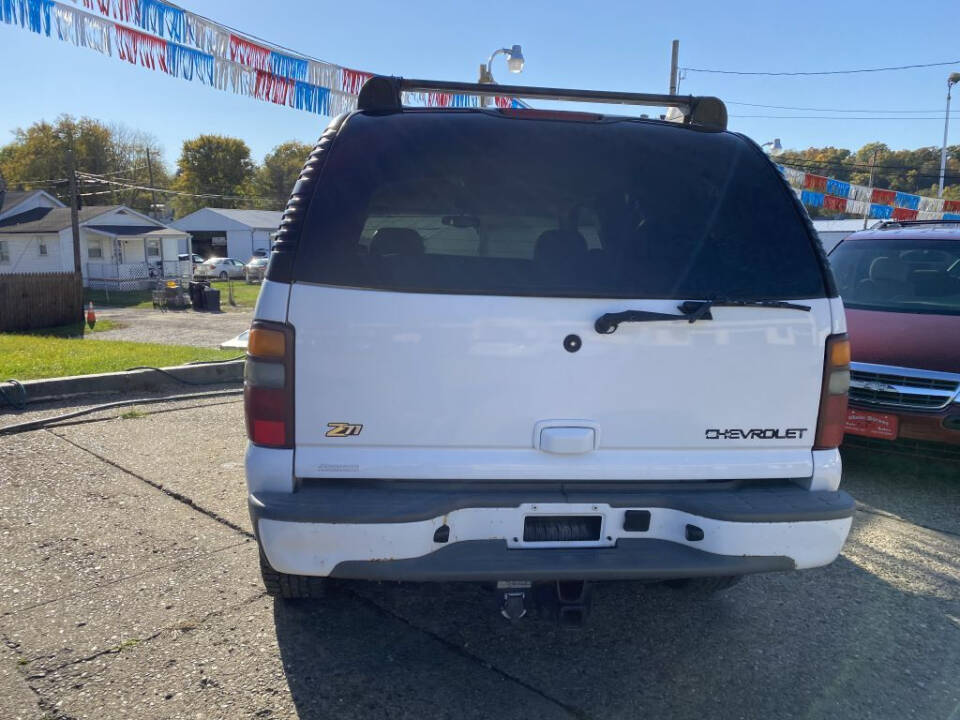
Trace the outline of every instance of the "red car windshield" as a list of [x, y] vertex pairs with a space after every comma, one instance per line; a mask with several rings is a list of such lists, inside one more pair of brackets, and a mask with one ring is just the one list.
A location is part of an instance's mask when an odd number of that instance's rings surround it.
[[960, 315], [960, 240], [922, 240], [905, 238], [850, 240], [843, 242], [831, 253], [830, 258], [840, 294], [846, 306], [850, 308], [902, 312]]

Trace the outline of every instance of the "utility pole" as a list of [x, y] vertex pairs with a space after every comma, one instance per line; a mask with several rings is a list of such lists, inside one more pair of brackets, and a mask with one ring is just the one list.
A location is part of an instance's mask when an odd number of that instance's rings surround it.
[[67, 150], [68, 160], [68, 176], [70, 199], [71, 221], [73, 248], [74, 269], [79, 281], [82, 277], [79, 224], [78, 201], [78, 194], [76, 168], [73, 131], [71, 130], [68, 140], [69, 145]]
[[939, 179], [938, 199], [943, 197], [944, 185], [947, 157], [947, 149], [950, 107], [951, 101], [951, 92], [953, 85], [960, 82], [960, 73], [951, 73], [947, 82], [948, 92], [947, 92], [944, 130]]
[[671, 64], [669, 86], [669, 95], [676, 95], [678, 90], [678, 65], [679, 43], [679, 39], [675, 39], [672, 41]]
[[151, 190], [152, 200], [151, 213], [151, 217], [157, 220], [158, 208], [156, 192], [153, 188], [155, 187], [152, 169], [151, 155], [149, 147], [146, 150], [146, 158], [147, 162], [149, 183]]
[[[875, 149], [872, 156], [870, 170], [869, 183], [868, 188], [872, 191], [874, 184], [875, 165], [877, 158], [877, 150]], [[866, 229], [871, 205], [869, 197], [866, 203], [866, 208], [864, 212], [863, 225], [863, 229]]]

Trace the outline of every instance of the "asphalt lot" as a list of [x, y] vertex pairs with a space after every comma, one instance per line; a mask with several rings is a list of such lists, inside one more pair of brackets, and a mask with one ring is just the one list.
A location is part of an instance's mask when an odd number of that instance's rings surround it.
[[[614, 584], [597, 587], [590, 625], [584, 631], [561, 630], [537, 619], [510, 625], [495, 612], [490, 595], [476, 586], [340, 585], [316, 604], [276, 604], [262, 592], [245, 504], [241, 404], [230, 398], [199, 406], [183, 403], [143, 406], [134, 418], [112, 410], [57, 428], [0, 438], [0, 718], [578, 718], [960, 718], [960, 466], [877, 455], [848, 454], [844, 486], [861, 502], [851, 537], [841, 558], [830, 567], [807, 572], [753, 577], [709, 602], [690, 601], [664, 587]], [[52, 411], [44, 407], [23, 415], [0, 414], [0, 425]]]
[[120, 326], [107, 331], [85, 334], [85, 340], [115, 340], [208, 347], [215, 348], [249, 328], [253, 317], [252, 311], [231, 309], [219, 313], [197, 312], [190, 310], [171, 310], [164, 312], [152, 309], [104, 307], [97, 309], [97, 319], [110, 319]]

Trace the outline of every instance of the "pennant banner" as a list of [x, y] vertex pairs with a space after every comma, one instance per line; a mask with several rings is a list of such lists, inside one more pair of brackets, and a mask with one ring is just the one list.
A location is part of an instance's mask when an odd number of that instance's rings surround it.
[[794, 168], [778, 164], [777, 167], [804, 205], [878, 219], [907, 220], [943, 220], [960, 219], [960, 200], [948, 200], [929, 198], [893, 190], [867, 187], [802, 171]]
[[[136, 65], [223, 90], [317, 114], [334, 115], [355, 110], [358, 92], [373, 74], [300, 56], [252, 39], [162, 0], [72, 0], [73, 5], [53, 0], [0, 0], [0, 21], [80, 47], [86, 47]], [[474, 96], [439, 93], [404, 93], [404, 101], [410, 104], [444, 107], [481, 107], [481, 100]], [[493, 103], [498, 107], [524, 107], [518, 100], [496, 96]]]

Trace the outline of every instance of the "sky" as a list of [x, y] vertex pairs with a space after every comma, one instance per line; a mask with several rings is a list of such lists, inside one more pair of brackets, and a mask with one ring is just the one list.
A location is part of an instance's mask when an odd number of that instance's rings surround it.
[[[509, 75], [503, 58], [496, 59], [492, 73], [499, 82], [638, 92], [667, 92], [671, 40], [680, 40], [680, 67], [772, 72], [839, 70], [960, 60], [955, 0], [807, 2], [686, 0], [682, 2], [535, 0], [350, 0], [310, 0], [179, 0], [187, 10], [322, 60], [371, 72], [426, 78], [475, 81], [479, 65], [497, 48], [521, 43], [527, 64], [521, 75]], [[204, 133], [226, 134], [246, 140], [257, 162], [274, 146], [291, 138], [312, 144], [326, 125], [326, 118], [192, 83], [0, 23], [0, 67], [4, 67], [0, 104], [0, 145], [11, 141], [13, 129], [66, 113], [126, 124], [154, 135], [163, 147], [166, 163], [173, 168], [183, 140]], [[804, 77], [739, 76], [688, 72], [679, 92], [717, 96], [727, 102], [731, 127], [762, 143], [778, 137], [787, 149], [832, 145], [854, 149], [876, 140], [896, 149], [941, 145], [947, 76], [957, 65], [867, 74]], [[862, 111], [823, 113], [750, 107], [735, 102]], [[951, 142], [960, 144], [960, 122], [955, 122]], [[891, 110], [923, 111], [910, 114], [880, 113]], [[824, 114], [843, 119], [806, 118]]]

